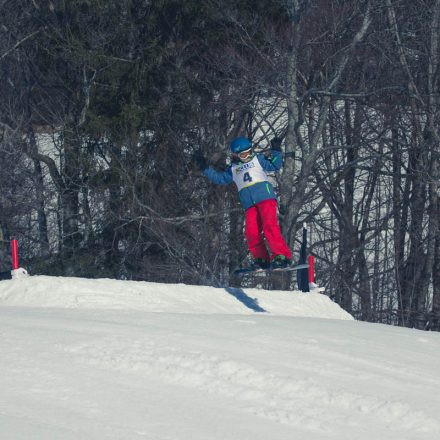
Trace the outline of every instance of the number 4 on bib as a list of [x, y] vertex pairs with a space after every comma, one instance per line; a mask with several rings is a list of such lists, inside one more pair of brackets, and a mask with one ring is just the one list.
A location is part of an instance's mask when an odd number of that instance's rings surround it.
[[252, 182], [252, 178], [249, 173], [250, 172], [246, 172], [243, 176], [243, 181], [246, 182]]

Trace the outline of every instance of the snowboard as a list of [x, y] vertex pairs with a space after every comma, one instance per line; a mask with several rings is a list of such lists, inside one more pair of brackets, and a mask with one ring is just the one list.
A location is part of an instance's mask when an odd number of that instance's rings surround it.
[[249, 274], [264, 273], [281, 272], [296, 271], [302, 269], [306, 269], [310, 266], [306, 263], [304, 264], [295, 265], [291, 266], [288, 266], [284, 268], [274, 268], [276, 269], [271, 268], [265, 269], [260, 268], [254, 269], [249, 267], [247, 268], [242, 268], [236, 269], [233, 273], [233, 275], [241, 276], [244, 275]]

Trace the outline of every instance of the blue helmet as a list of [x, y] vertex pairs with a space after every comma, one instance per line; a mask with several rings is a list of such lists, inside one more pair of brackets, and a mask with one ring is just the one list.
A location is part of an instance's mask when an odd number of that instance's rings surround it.
[[238, 137], [231, 142], [230, 147], [232, 153], [235, 154], [249, 149], [252, 148], [252, 143], [250, 139], [243, 137]]

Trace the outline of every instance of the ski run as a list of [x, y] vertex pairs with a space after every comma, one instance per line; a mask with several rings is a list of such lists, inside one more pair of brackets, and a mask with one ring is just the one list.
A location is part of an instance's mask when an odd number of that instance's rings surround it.
[[432, 440], [440, 438], [440, 334], [356, 321], [323, 294], [206, 287], [140, 282], [35, 276], [0, 282], [0, 439], [9, 440], [106, 440], [292, 440], [337, 440]]

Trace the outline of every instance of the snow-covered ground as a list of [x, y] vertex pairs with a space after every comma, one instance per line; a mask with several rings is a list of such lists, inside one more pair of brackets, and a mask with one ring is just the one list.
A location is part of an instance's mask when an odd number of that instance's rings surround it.
[[243, 289], [216, 289], [207, 287], [67, 278], [32, 277], [0, 282], [0, 439], [73, 439], [228, 440], [329, 439], [408, 440], [440, 438], [440, 334], [357, 322], [323, 295]]

